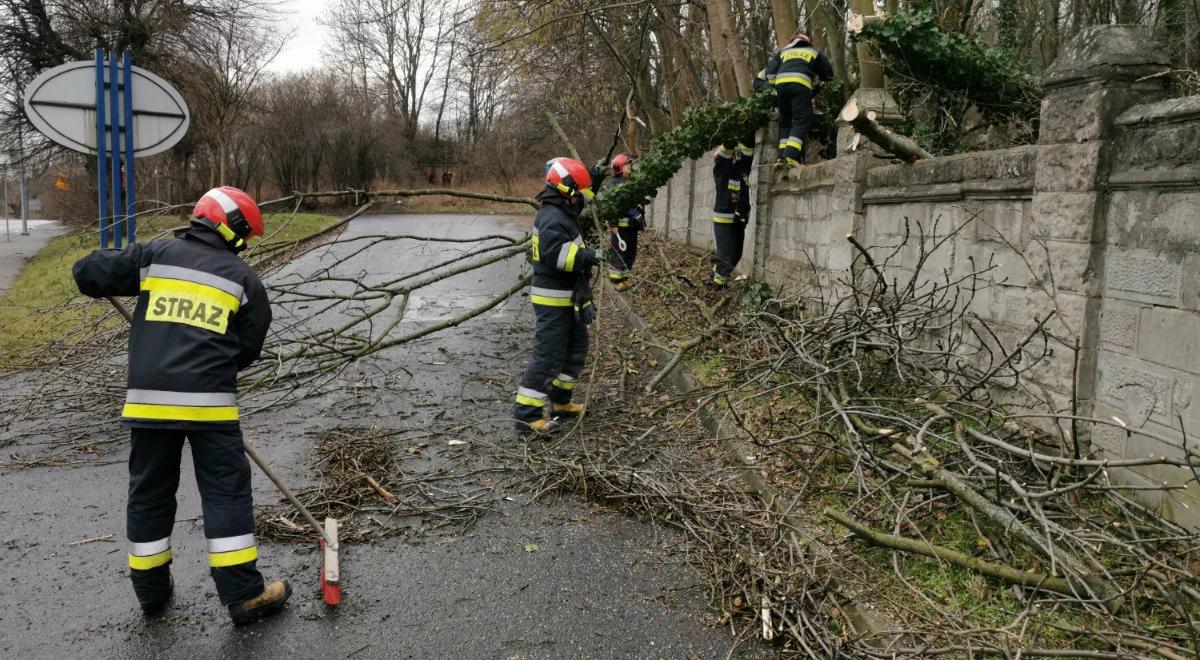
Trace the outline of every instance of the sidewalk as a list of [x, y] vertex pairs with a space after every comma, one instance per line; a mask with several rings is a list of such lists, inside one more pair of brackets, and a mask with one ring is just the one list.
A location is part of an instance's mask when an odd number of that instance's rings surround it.
[[9, 219], [10, 232], [6, 241], [3, 223], [0, 219], [0, 297], [7, 292], [26, 263], [44, 246], [52, 239], [64, 233], [64, 228], [60, 222], [48, 220], [28, 220], [29, 235], [20, 234], [21, 224], [20, 219]]

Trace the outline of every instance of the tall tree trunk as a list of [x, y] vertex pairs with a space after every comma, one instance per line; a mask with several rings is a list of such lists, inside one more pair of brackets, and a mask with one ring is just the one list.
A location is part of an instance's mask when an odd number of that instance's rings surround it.
[[792, 0], [771, 0], [771, 10], [777, 46], [783, 47], [797, 31], [798, 22], [796, 3]]
[[729, 0], [706, 0], [705, 4], [708, 17], [710, 44], [713, 58], [716, 66], [722, 97], [729, 102], [735, 100], [740, 96], [749, 96], [752, 92], [751, 77], [739, 37], [736, 31], [731, 6]]

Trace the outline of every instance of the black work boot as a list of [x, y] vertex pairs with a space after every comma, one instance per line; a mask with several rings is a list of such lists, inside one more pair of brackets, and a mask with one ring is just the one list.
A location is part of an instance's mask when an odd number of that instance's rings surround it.
[[275, 581], [268, 584], [260, 595], [240, 603], [229, 604], [228, 609], [235, 626], [242, 626], [252, 624], [269, 615], [280, 611], [285, 605], [292, 592], [290, 587], [286, 581]]
[[152, 601], [142, 602], [139, 603], [144, 615], [148, 617], [153, 617], [162, 613], [169, 604], [173, 595], [174, 579], [171, 575], [165, 594], [160, 597]]

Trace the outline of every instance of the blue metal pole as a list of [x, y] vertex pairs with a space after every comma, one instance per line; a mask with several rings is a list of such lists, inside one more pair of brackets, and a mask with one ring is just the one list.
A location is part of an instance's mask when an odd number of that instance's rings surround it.
[[109, 116], [111, 172], [112, 208], [114, 247], [120, 250], [123, 246], [123, 215], [121, 169], [121, 118], [118, 91], [120, 78], [118, 72], [117, 59], [117, 53], [111, 51], [108, 58], [109, 81], [108, 86], [110, 111]]
[[136, 223], [135, 212], [135, 170], [134, 147], [133, 94], [132, 67], [132, 55], [130, 51], [125, 51], [123, 58], [124, 105], [125, 129], [125, 159], [126, 181], [125, 193], [127, 234], [129, 243], [135, 242]]
[[108, 192], [106, 150], [105, 84], [104, 51], [98, 47], [95, 51], [96, 103], [96, 133], [98, 184], [98, 205], [100, 229], [100, 248], [108, 248], [110, 244], [109, 222], [107, 218], [109, 206]]

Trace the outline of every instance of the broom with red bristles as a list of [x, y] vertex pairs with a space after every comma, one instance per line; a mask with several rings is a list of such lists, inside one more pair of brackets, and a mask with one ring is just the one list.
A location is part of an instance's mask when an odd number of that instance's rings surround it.
[[[338, 606], [342, 600], [339, 580], [339, 565], [338, 524], [335, 518], [326, 517], [324, 526], [318, 523], [306, 507], [296, 499], [290, 490], [260, 456], [248, 440], [243, 439], [245, 452], [272, 482], [285, 497], [317, 532], [321, 539], [320, 547], [324, 558], [320, 574], [323, 601], [330, 606]], [[127, 322], [132, 323], [132, 318], [128, 311], [113, 297], [106, 297], [109, 301]]]

